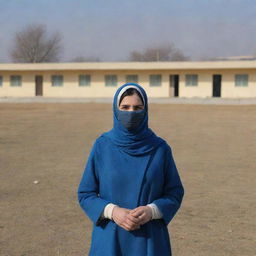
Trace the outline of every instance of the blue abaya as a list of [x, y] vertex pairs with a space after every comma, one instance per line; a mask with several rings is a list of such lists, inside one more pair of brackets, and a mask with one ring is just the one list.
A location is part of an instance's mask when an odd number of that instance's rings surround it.
[[[184, 194], [184, 190], [173, 158], [170, 146], [162, 139], [156, 136], [152, 130], [148, 128], [148, 111], [147, 96], [143, 88], [136, 84], [125, 84], [118, 89], [114, 97], [113, 106], [113, 112], [114, 122], [113, 129], [108, 132], [104, 133], [96, 139], [89, 156], [78, 190], [78, 197], [80, 205], [93, 223], [92, 239], [89, 256], [167, 256], [171, 255], [171, 246], [167, 226], [174, 216], [179, 208]], [[100, 217], [105, 207], [108, 203], [112, 203], [124, 208], [131, 209], [153, 203], [158, 207], [162, 214], [162, 218], [149, 221], [139, 229], [132, 231], [128, 231], [117, 225], [114, 221]], [[126, 129], [118, 119], [118, 103], [121, 93], [130, 87], [134, 87], [141, 93], [144, 101], [144, 106], [145, 114], [140, 126], [131, 132]]]

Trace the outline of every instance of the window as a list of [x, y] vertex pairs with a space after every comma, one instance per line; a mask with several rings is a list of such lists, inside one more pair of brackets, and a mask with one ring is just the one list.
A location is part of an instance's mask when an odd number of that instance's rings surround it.
[[138, 83], [138, 75], [127, 75], [126, 78], [126, 82], [129, 83]]
[[117, 86], [117, 76], [115, 75], [105, 75], [105, 86]]
[[198, 84], [198, 75], [187, 75], [185, 76], [186, 82], [186, 86], [197, 86]]
[[52, 78], [52, 86], [63, 86], [63, 76], [61, 75], [53, 75]]
[[0, 76], [0, 86], [4, 85], [3, 84], [3, 78], [4, 77]]
[[91, 80], [91, 76], [89, 75], [79, 75], [79, 86], [90, 86]]
[[246, 74], [239, 74], [235, 75], [235, 86], [248, 86], [248, 75]]
[[22, 84], [22, 80], [20, 75], [14, 75], [10, 76], [10, 85], [13, 86], [21, 86]]
[[162, 79], [161, 75], [157, 74], [159, 75], [150, 75], [150, 78], [149, 76], [150, 81], [149, 85], [152, 86], [161, 86], [162, 80]]

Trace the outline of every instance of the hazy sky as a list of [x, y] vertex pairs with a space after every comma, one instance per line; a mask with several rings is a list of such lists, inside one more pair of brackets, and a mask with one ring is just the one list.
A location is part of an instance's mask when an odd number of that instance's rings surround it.
[[248, 55], [256, 54], [256, 0], [125, 0], [0, 0], [0, 62], [10, 61], [9, 50], [11, 49], [15, 32], [20, 30], [30, 23], [45, 24], [49, 32], [59, 31], [63, 38], [63, 54], [62, 61], [68, 61], [77, 56], [98, 57], [104, 61], [121, 61], [127, 59], [131, 50], [139, 50], [164, 43], [172, 42], [188, 56], [194, 60], [204, 57]]

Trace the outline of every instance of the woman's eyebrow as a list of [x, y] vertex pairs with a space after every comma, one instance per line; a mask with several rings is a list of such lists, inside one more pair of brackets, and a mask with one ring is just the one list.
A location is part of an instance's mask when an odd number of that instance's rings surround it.
[[[125, 104], [121, 104], [121, 106], [132, 106], [128, 104], [129, 105]], [[145, 106], [143, 105], [139, 104], [141, 105], [132, 105], [136, 107], [141, 106]]]

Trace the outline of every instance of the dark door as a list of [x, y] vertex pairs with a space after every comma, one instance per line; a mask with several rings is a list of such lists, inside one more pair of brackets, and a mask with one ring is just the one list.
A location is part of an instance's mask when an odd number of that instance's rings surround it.
[[179, 75], [170, 75], [170, 96], [178, 97], [179, 95]]
[[221, 84], [222, 76], [220, 75], [213, 75], [213, 97], [221, 97]]
[[43, 94], [43, 76], [35, 76], [36, 93], [36, 96], [42, 96]]

